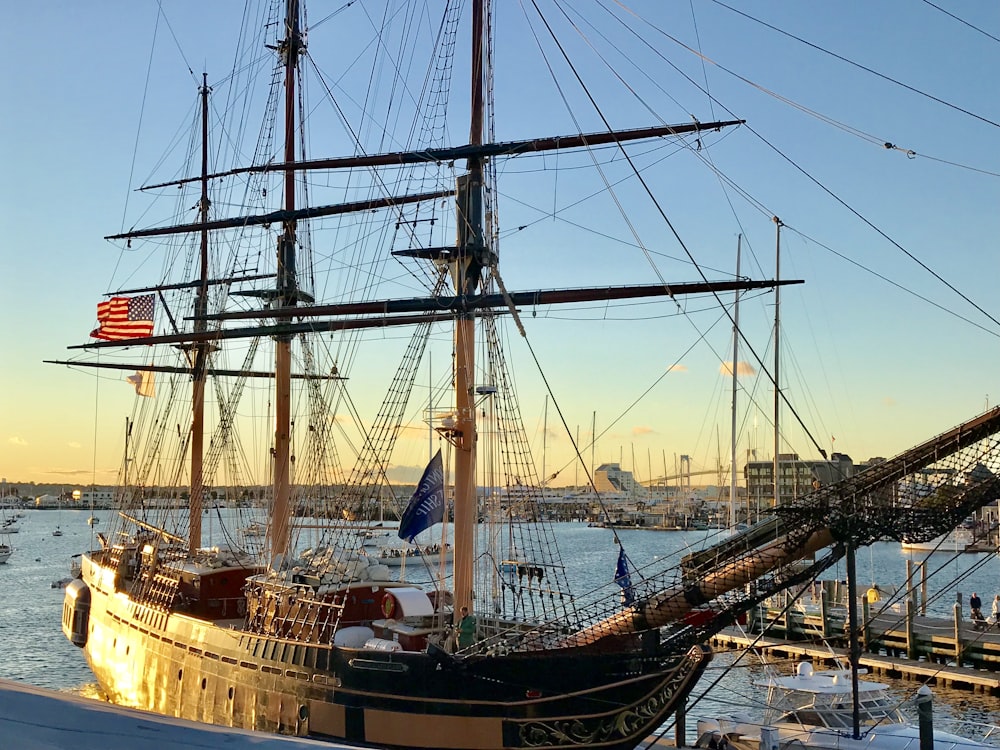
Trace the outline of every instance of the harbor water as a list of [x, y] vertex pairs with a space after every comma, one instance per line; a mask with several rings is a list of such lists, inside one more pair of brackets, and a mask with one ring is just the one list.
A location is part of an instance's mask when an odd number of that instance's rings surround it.
[[[98, 546], [95, 534], [110, 521], [110, 510], [94, 513], [103, 520], [92, 527], [88, 524], [89, 510], [26, 510], [19, 533], [8, 537], [15, 551], [6, 565], [0, 565], [0, 640], [6, 657], [0, 660], [0, 678], [22, 681], [36, 686], [94, 696], [99, 693], [81, 652], [61, 634], [60, 621], [63, 591], [58, 582], [69, 577], [73, 555]], [[738, 712], [760, 716], [763, 691], [752, 684], [763, 676], [763, 668], [756, 657], [734, 653], [718, 653], [689, 701], [688, 736], [692, 741], [697, 719]], [[1000, 590], [1000, 557], [987, 553], [956, 555], [919, 553], [913, 559], [928, 559], [928, 613], [950, 618], [957, 593], [962, 593], [965, 604], [974, 590], [987, 605]], [[613, 531], [577, 523], [555, 524], [555, 533], [569, 577], [580, 595], [609, 583], [614, 577], [617, 554]], [[697, 549], [712, 541], [716, 531], [659, 531], [630, 529], [617, 531], [630, 559], [638, 568], [659, 558], [675, 559], [678, 552]], [[875, 583], [889, 591], [905, 582], [907, 557], [896, 543], [886, 542], [858, 551], [857, 564], [861, 586]], [[936, 716], [986, 723], [1000, 724], [1000, 698], [934, 687]], [[205, 515], [206, 540], [211, 540], [219, 525], [236, 521], [230, 510]], [[891, 684], [901, 703], [912, 698], [920, 685], [877, 678]], [[824, 577], [845, 579], [843, 563], [827, 572]], [[406, 571], [408, 580], [418, 581], [423, 571], [415, 564]], [[781, 672], [790, 673], [795, 665], [787, 662], [773, 665]], [[52, 536], [57, 527], [62, 536]]]

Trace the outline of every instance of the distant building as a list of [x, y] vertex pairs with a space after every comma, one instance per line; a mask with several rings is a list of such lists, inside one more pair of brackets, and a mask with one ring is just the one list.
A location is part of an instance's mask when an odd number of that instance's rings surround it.
[[618, 493], [634, 499], [644, 499], [648, 497], [649, 491], [635, 480], [632, 472], [622, 470], [619, 463], [607, 463], [599, 466], [595, 471], [594, 480], [596, 488], [599, 493]]
[[[817, 486], [830, 484], [853, 475], [863, 467], [855, 465], [848, 455], [834, 452], [828, 460], [803, 460], [796, 454], [779, 454], [777, 499], [779, 503], [790, 501], [809, 493]], [[774, 461], [753, 461], [746, 464], [745, 475], [748, 502], [758, 509], [772, 507], [775, 503]]]
[[88, 508], [92, 507], [96, 509], [109, 509], [113, 507], [114, 491], [110, 489], [93, 489], [81, 491], [78, 504], [83, 507]]
[[58, 495], [44, 494], [35, 498], [35, 507], [38, 509], [55, 509], [61, 507], [61, 499]]

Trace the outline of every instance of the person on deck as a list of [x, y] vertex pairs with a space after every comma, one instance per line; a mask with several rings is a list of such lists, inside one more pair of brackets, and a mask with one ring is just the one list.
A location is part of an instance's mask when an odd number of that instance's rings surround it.
[[[969, 599], [969, 605], [973, 618], [977, 619], [981, 618], [982, 614], [981, 611], [982, 603], [980, 598], [975, 591]], [[978, 617], [976, 616], [978, 611]]]
[[982, 604], [981, 600], [975, 591], [969, 601], [971, 612], [971, 618], [974, 629], [978, 631], [984, 630], [989, 626], [981, 610]]
[[475, 643], [476, 622], [476, 618], [469, 613], [468, 607], [463, 606], [461, 609], [461, 618], [458, 623], [457, 627], [458, 635], [458, 645], [460, 649], [465, 649], [470, 647]]
[[992, 610], [991, 615], [994, 626], [1000, 628], [1000, 594], [997, 594], [992, 603]]

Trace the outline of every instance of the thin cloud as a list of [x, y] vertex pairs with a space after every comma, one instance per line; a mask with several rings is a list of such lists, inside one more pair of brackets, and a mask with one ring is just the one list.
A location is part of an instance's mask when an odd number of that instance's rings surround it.
[[[737, 377], [756, 375], [756, 369], [749, 363], [745, 361], [738, 361], [736, 367]], [[732, 372], [732, 361], [725, 361], [720, 364], [719, 373], [725, 376], [731, 376]]]
[[668, 367], [667, 370], [669, 372], [687, 372], [688, 368], [682, 364], [675, 364]]
[[68, 443], [67, 444], [68, 447], [73, 449], [77, 449], [81, 448], [81, 444], [77, 442], [73, 441], [72, 441]]
[[9, 444], [23, 447], [28, 445], [27, 441], [19, 436], [12, 436], [7, 439]]
[[654, 434], [655, 432], [651, 427], [647, 426], [634, 426], [632, 429], [632, 436], [640, 436]]

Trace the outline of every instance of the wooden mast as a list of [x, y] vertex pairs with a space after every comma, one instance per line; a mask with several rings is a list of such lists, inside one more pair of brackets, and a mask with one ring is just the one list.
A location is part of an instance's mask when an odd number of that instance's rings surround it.
[[[273, 496], [270, 532], [272, 564], [277, 565], [288, 550], [290, 502], [291, 406], [291, 335], [277, 335], [275, 339], [275, 414]], [[298, 0], [288, 0], [285, 25], [286, 37], [279, 47], [285, 66], [284, 156], [286, 163], [293, 164], [295, 155], [295, 118], [296, 96], [295, 86], [297, 63], [301, 45]], [[277, 287], [273, 304], [278, 307], [295, 306], [297, 302], [296, 253], [296, 218], [290, 218], [282, 223], [282, 234], [278, 237], [277, 254]], [[293, 212], [296, 205], [294, 167], [284, 172], [284, 206], [286, 211]], [[279, 322], [291, 322], [291, 316], [285, 316]]]
[[[733, 320], [733, 355], [731, 369], [732, 384], [731, 395], [731, 451], [729, 526], [732, 530], [737, 524], [737, 412], [739, 339], [740, 334], [739, 323], [739, 303], [740, 293], [737, 289], [734, 295]], [[740, 279], [741, 242], [742, 235], [738, 235], [735, 278]]]
[[[192, 405], [189, 520], [189, 550], [193, 553], [201, 547], [202, 515], [204, 485], [203, 466], [204, 440], [204, 401], [207, 353], [211, 344], [207, 342], [199, 342], [190, 347], [193, 354], [192, 371]], [[208, 98], [207, 73], [203, 73], [203, 84], [200, 90], [202, 115], [201, 195], [199, 205], [199, 220], [203, 225], [207, 222], [210, 203], [208, 196]], [[194, 327], [195, 333], [204, 333], [207, 329], [207, 322], [197, 318], [208, 312], [208, 229], [203, 229], [200, 234], [200, 271], [198, 291], [195, 301], [195, 319]]]
[[[477, 436], [474, 399], [475, 377], [475, 311], [463, 310], [457, 315], [454, 337], [454, 381], [456, 409], [454, 495], [454, 606], [457, 620], [462, 607], [472, 608], [473, 590], [474, 535], [478, 512], [475, 465]], [[483, 232], [483, 158], [478, 155], [468, 158], [467, 172], [457, 180], [457, 252], [450, 268], [456, 295], [460, 297], [475, 295], [480, 278], [486, 251]], [[470, 144], [480, 146], [483, 140], [484, 106], [484, 16], [487, 11], [486, 0], [475, 0], [472, 4], [472, 40]]]
[[[774, 454], [773, 458], [774, 496], [772, 507], [776, 507], [781, 503], [780, 488], [780, 429], [779, 425], [780, 413], [780, 378], [779, 374], [780, 362], [780, 293], [779, 288], [775, 287], [774, 339], [774, 363], [773, 367], [774, 389], [773, 418], [773, 446]], [[776, 256], [775, 279], [780, 281], [780, 230], [783, 222], [775, 215], [773, 219], [776, 226]]]

